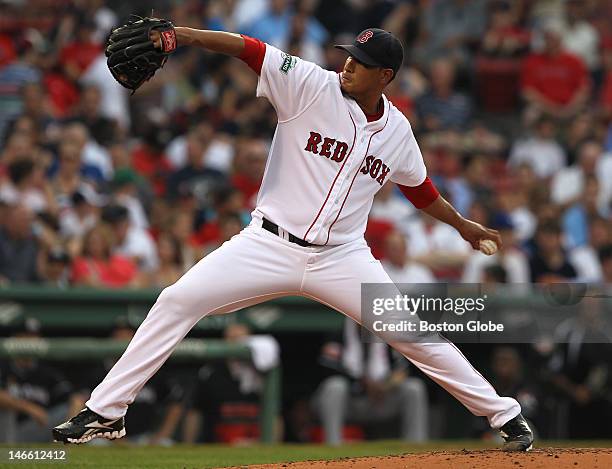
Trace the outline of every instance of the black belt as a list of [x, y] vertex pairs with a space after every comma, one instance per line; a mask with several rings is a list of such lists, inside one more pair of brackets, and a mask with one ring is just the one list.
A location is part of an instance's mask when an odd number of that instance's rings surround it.
[[[262, 228], [280, 237], [283, 237], [279, 233], [279, 226], [265, 218], [263, 218]], [[297, 237], [290, 233], [286, 233], [288, 234], [288, 241], [299, 245], [303, 247], [306, 247], [317, 246], [302, 239]]]

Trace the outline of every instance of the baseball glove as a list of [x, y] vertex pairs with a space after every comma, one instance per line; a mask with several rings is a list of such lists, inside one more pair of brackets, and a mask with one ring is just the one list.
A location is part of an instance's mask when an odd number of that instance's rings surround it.
[[[168, 57], [176, 48], [176, 35], [173, 24], [169, 20], [145, 17], [135, 19], [113, 30], [108, 39], [105, 50], [105, 54], [107, 58], [107, 64], [114, 78], [123, 86], [135, 92], [143, 83], [151, 78], [159, 68], [163, 67]], [[161, 42], [161, 47], [157, 48], [150, 37], [153, 30], [159, 31]]]

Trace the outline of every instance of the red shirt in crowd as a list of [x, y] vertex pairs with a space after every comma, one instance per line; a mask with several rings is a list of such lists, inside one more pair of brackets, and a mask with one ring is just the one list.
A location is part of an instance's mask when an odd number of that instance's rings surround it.
[[602, 88], [601, 95], [601, 105], [607, 110], [612, 110], [612, 71], [608, 71]]
[[566, 105], [571, 101], [579, 89], [588, 84], [589, 76], [583, 61], [578, 57], [570, 53], [562, 52], [553, 56], [545, 54], [532, 54], [525, 59], [522, 71], [521, 84], [522, 90], [532, 89], [538, 92], [554, 103], [561, 105]]
[[220, 243], [222, 233], [221, 232], [221, 228], [218, 222], [217, 218], [202, 225], [197, 232], [193, 233], [190, 238], [189, 241], [192, 246], [198, 248], [203, 246], [207, 244], [216, 243]]
[[67, 45], [60, 51], [59, 62], [63, 65], [71, 64], [76, 66], [80, 73], [83, 73], [102, 51], [101, 45], [97, 43], [81, 43], [75, 42]]
[[244, 202], [244, 208], [250, 210], [255, 207], [256, 199], [257, 194], [261, 185], [261, 180], [255, 181], [247, 175], [240, 173], [232, 175], [231, 180], [232, 186], [242, 193]]
[[367, 241], [372, 253], [373, 257], [379, 260], [383, 260], [385, 257], [385, 241], [388, 236], [395, 228], [392, 222], [381, 219], [377, 219], [370, 217], [368, 220], [364, 237]]
[[117, 288], [128, 286], [135, 277], [137, 273], [136, 265], [130, 259], [117, 255], [113, 255], [106, 261], [102, 261], [85, 257], [79, 257], [75, 258], [72, 268], [72, 281], [75, 283], [85, 283], [86, 279], [96, 280], [102, 287]]
[[10, 63], [16, 58], [16, 53], [13, 42], [10, 36], [4, 34], [0, 34], [0, 67], [1, 67]]
[[140, 145], [132, 151], [132, 164], [135, 171], [148, 180], [152, 185], [157, 196], [163, 196], [166, 192], [167, 177], [173, 171], [165, 155], [154, 154], [146, 145]]
[[44, 84], [53, 108], [53, 115], [60, 118], [67, 116], [79, 100], [79, 93], [76, 86], [62, 74], [52, 72], [45, 75], [44, 80]]

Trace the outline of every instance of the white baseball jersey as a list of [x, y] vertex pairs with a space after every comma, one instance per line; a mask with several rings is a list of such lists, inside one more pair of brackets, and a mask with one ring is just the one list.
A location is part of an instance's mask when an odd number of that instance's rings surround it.
[[314, 244], [323, 245], [338, 245], [363, 237], [374, 194], [389, 180], [407, 186], [419, 186], [426, 178], [426, 170], [421, 153], [409, 123], [403, 114], [383, 95], [384, 113], [380, 119], [369, 123], [356, 101], [341, 92], [339, 74], [325, 70], [314, 64], [286, 54], [267, 44], [256, 95], [266, 97], [276, 109], [278, 122], [253, 217], [264, 216], [292, 234]]

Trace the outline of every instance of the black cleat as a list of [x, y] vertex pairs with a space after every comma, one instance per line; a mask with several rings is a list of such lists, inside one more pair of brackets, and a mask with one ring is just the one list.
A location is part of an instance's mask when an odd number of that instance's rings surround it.
[[505, 442], [502, 448], [505, 451], [512, 451], [521, 452], [530, 451], [532, 448], [532, 444], [534, 439], [533, 434], [522, 414], [520, 414], [509, 421], [498, 430]]
[[66, 422], [59, 425], [52, 430], [54, 441], [68, 443], [84, 443], [96, 438], [103, 438], [111, 440], [123, 437], [126, 433], [123, 417], [115, 420], [109, 420], [86, 408], [78, 414]]

